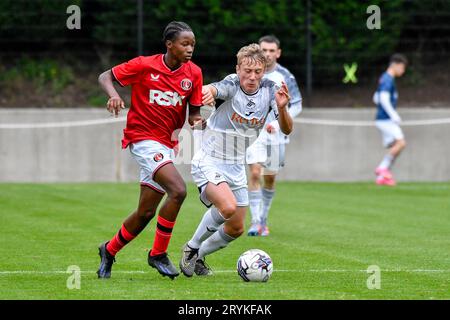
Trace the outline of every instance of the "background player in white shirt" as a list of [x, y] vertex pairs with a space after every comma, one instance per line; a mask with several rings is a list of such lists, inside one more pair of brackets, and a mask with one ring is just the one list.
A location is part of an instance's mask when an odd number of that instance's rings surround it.
[[389, 151], [375, 170], [376, 178], [376, 183], [380, 185], [385, 185], [394, 186], [396, 183], [390, 170], [391, 166], [406, 146], [404, 135], [400, 127], [401, 119], [396, 110], [398, 97], [398, 93], [396, 89], [395, 78], [400, 77], [404, 74], [408, 62], [406, 57], [401, 54], [395, 54], [391, 56], [389, 66], [385, 72], [380, 76], [378, 87], [373, 97], [374, 104], [377, 104], [376, 125], [382, 135], [383, 140], [383, 144]]
[[[248, 236], [265, 236], [269, 235], [269, 229], [267, 223], [268, 215], [275, 192], [275, 182], [278, 171], [284, 166], [285, 152], [285, 145], [289, 143], [289, 137], [281, 132], [278, 123], [276, 119], [270, 119], [260, 134], [256, 142], [251, 145], [247, 150], [247, 161], [250, 170], [249, 185], [249, 205], [252, 218], [252, 224], [248, 232]], [[267, 35], [259, 39], [259, 43], [267, 59], [267, 67], [264, 77], [273, 81], [279, 85], [283, 82], [287, 84], [291, 98], [288, 112], [292, 118], [296, 117], [302, 110], [302, 97], [295, 78], [288, 70], [276, 62], [281, 57], [280, 40], [272, 35]], [[264, 186], [261, 189], [261, 175], [263, 175]]]
[[273, 113], [283, 133], [288, 134], [292, 131], [293, 121], [287, 110], [290, 97], [288, 89], [284, 82], [280, 89], [273, 81], [263, 78], [266, 67], [266, 59], [258, 44], [251, 44], [240, 49], [237, 55], [236, 74], [229, 75], [221, 81], [204, 87], [203, 104], [213, 104], [216, 98], [224, 101], [213, 113], [208, 120], [201, 144], [201, 149], [197, 151], [192, 160], [192, 176], [199, 189], [201, 201], [209, 208], [204, 215], [193, 236], [184, 246], [180, 266], [183, 273], [189, 277], [195, 273], [199, 275], [207, 275], [211, 273], [204, 261], [205, 256], [225, 247], [243, 233], [248, 202], [247, 179], [245, 169], [245, 150], [257, 137], [259, 132], [263, 127], [269, 114]]

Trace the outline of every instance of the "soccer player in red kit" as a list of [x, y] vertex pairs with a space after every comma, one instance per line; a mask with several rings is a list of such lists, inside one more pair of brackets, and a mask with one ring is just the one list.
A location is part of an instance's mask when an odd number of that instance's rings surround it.
[[115, 89], [113, 80], [123, 86], [132, 86], [131, 102], [122, 144], [123, 149], [129, 147], [131, 153], [140, 166], [140, 196], [137, 209], [125, 220], [117, 234], [110, 240], [100, 245], [99, 250], [101, 261], [97, 274], [99, 278], [109, 278], [116, 253], [138, 235], [155, 215], [158, 206], [166, 192], [167, 196], [159, 211], [153, 245], [148, 256], [148, 263], [164, 276], [174, 279], [179, 273], [167, 256], [167, 250], [177, 215], [186, 196], [186, 188], [185, 183], [173, 163], [177, 141], [176, 132], [184, 125], [187, 105], [189, 104], [189, 123], [193, 126], [204, 122], [200, 114], [200, 107], [202, 103], [202, 73], [200, 68], [191, 61], [195, 43], [195, 35], [186, 23], [173, 21], [164, 29], [163, 40], [167, 49], [167, 53], [148, 56], [140, 56], [106, 71], [99, 76], [99, 83], [109, 97], [106, 109], [117, 116], [125, 104]]

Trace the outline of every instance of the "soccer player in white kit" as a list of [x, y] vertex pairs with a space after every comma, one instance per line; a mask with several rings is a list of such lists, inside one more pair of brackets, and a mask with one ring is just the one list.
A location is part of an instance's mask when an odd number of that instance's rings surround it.
[[[252, 224], [248, 231], [248, 236], [269, 236], [269, 230], [267, 222], [269, 212], [275, 192], [275, 184], [276, 176], [281, 168], [284, 166], [285, 152], [285, 147], [289, 142], [289, 137], [281, 132], [277, 120], [271, 117], [266, 123], [264, 130], [262, 130], [258, 138], [247, 150], [246, 161], [250, 168], [249, 187], [249, 206], [252, 219]], [[302, 97], [295, 78], [288, 70], [276, 62], [281, 57], [280, 40], [271, 34], [260, 38], [259, 43], [267, 59], [267, 66], [264, 78], [270, 79], [279, 85], [284, 81], [288, 87], [291, 99], [288, 108], [288, 112], [292, 118], [296, 117], [302, 110]], [[261, 189], [261, 175], [263, 175], [263, 186]]]
[[245, 168], [245, 150], [257, 137], [271, 113], [277, 118], [281, 132], [288, 134], [292, 131], [293, 121], [287, 110], [290, 98], [288, 88], [284, 82], [280, 88], [273, 81], [263, 78], [266, 67], [266, 57], [258, 44], [251, 44], [240, 49], [237, 55], [236, 74], [229, 75], [219, 82], [204, 86], [203, 95], [203, 104], [213, 104], [216, 98], [224, 101], [212, 114], [208, 120], [201, 144], [201, 149], [197, 151], [192, 160], [192, 176], [199, 189], [201, 201], [209, 208], [204, 215], [193, 236], [184, 246], [180, 265], [181, 271], [190, 278], [194, 273], [198, 275], [210, 275], [211, 271], [204, 261], [205, 256], [225, 247], [243, 233], [248, 202], [247, 180]]
[[377, 104], [376, 125], [382, 136], [384, 146], [390, 150], [388, 152], [375, 170], [376, 178], [376, 184], [392, 186], [397, 185], [390, 170], [393, 164], [396, 159], [404, 149], [406, 145], [404, 135], [400, 127], [401, 119], [396, 110], [398, 97], [398, 93], [396, 89], [395, 78], [400, 77], [404, 74], [408, 62], [406, 57], [401, 54], [395, 54], [391, 56], [389, 66], [380, 78], [377, 90], [373, 97], [374, 104]]

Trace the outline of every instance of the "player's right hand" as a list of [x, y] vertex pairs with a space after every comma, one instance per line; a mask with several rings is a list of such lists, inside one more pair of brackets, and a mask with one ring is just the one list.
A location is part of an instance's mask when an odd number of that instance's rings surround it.
[[397, 124], [400, 124], [402, 122], [402, 118], [401, 120], [400, 116], [396, 115], [398, 116], [393, 117], [392, 121]]
[[114, 96], [109, 99], [107, 103], [107, 109], [110, 113], [114, 113], [115, 117], [117, 118], [119, 114], [121, 109], [125, 109], [125, 104], [123, 100], [119, 97], [118, 96]]
[[276, 128], [272, 125], [269, 123], [266, 127], [266, 131], [271, 134], [271, 133], [275, 133], [276, 132]]
[[282, 84], [278, 91], [275, 94], [275, 99], [277, 103], [277, 105], [279, 109], [284, 108], [288, 105], [291, 98], [289, 94], [289, 91], [287, 85], [283, 80], [282, 83]]
[[212, 93], [211, 90], [211, 88], [207, 85], [202, 87], [202, 104], [205, 105], [214, 106], [215, 104], [215, 98]]
[[206, 120], [199, 114], [196, 115], [188, 117], [188, 121], [192, 130], [202, 130], [206, 128]]

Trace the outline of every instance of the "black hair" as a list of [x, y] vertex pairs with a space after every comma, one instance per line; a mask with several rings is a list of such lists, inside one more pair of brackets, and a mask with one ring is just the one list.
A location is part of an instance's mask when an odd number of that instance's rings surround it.
[[190, 26], [184, 22], [178, 21], [173, 21], [168, 24], [164, 30], [163, 35], [163, 41], [164, 43], [168, 40], [172, 41], [175, 40], [179, 33], [183, 32], [184, 31], [192, 32], [192, 30]]
[[262, 42], [275, 43], [277, 46], [279, 50], [280, 47], [280, 41], [276, 36], [272, 35], [268, 35], [261, 37], [258, 42], [260, 45]]
[[390, 63], [402, 63], [406, 65], [408, 64], [408, 60], [405, 55], [398, 53], [394, 53], [390, 58]]

